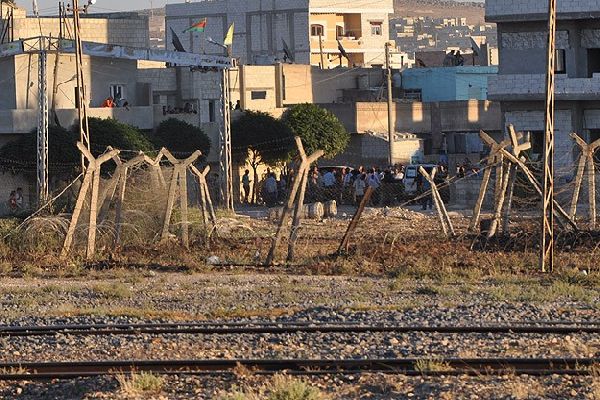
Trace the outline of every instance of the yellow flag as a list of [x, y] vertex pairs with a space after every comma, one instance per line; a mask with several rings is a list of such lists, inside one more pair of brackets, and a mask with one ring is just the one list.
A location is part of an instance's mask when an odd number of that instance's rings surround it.
[[232, 23], [228, 30], [228, 31], [224, 39], [224, 45], [229, 46], [233, 44], [234, 28], [234, 23]]

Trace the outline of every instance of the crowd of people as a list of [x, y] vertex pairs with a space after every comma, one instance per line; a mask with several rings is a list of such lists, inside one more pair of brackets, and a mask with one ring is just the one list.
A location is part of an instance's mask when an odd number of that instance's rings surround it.
[[105, 99], [101, 105], [102, 108], [124, 108], [129, 109], [129, 102], [125, 99], [118, 96], [114, 99], [111, 95]]
[[[397, 165], [391, 168], [368, 167], [360, 166], [355, 168], [349, 167], [328, 167], [320, 168], [315, 166], [310, 170], [305, 200], [309, 203], [336, 200], [338, 204], [353, 205], [359, 205], [363, 199], [369, 187], [373, 189], [369, 203], [370, 206], [394, 206], [408, 201], [416, 196], [424, 209], [431, 209], [432, 199], [428, 193], [431, 189], [431, 185], [419, 174], [409, 182], [405, 178], [405, 166]], [[268, 168], [258, 184], [258, 198], [255, 202], [264, 204], [269, 207], [284, 203], [287, 195], [287, 189], [294, 172], [282, 173], [278, 176]], [[243, 203], [250, 203], [252, 199], [252, 176], [247, 169], [241, 179], [243, 191], [242, 196]], [[435, 178], [436, 184], [440, 184], [448, 180], [448, 169], [440, 164]], [[405, 184], [410, 186], [410, 194], [406, 195]]]

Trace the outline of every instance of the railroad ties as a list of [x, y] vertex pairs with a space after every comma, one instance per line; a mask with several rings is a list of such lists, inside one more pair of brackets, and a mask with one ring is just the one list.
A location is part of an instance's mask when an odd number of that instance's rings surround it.
[[[437, 358], [430, 360], [443, 368], [428, 369], [428, 359], [404, 358], [388, 358], [384, 359], [201, 359], [189, 360], [125, 360], [58, 362], [22, 362], [0, 363], [0, 380], [68, 379], [78, 377], [108, 375], [146, 371], [163, 374], [232, 374], [240, 365], [258, 374], [271, 374], [283, 372], [304, 375], [378, 373], [412, 375], [491, 375], [511, 373], [533, 375], [590, 375], [593, 367], [600, 364], [600, 358]], [[490, 334], [548, 334], [563, 335], [579, 333], [600, 333], [600, 322], [568, 322], [529, 321], [505, 325], [453, 326], [419, 326], [361, 325], [349, 323], [325, 324], [301, 323], [191, 323], [95, 325], [15, 326], [0, 326], [0, 337], [24, 337], [48, 335], [82, 335], [189, 334], [216, 335], [245, 334], [332, 333], [356, 333], [381, 332], [398, 334], [416, 332], [463, 334], [473, 333]]]

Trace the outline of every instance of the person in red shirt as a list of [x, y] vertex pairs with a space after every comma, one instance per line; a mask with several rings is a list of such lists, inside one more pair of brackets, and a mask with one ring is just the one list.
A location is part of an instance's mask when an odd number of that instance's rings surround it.
[[101, 107], [106, 108], [113, 108], [115, 107], [115, 103], [113, 98], [114, 97], [110, 96], [102, 103]]

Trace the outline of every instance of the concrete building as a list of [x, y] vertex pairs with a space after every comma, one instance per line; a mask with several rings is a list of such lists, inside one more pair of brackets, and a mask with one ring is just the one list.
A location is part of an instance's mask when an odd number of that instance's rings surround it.
[[[393, 12], [393, 0], [356, 0], [349, 2], [333, 2], [325, 0], [207, 0], [196, 2], [166, 5], [167, 49], [173, 49], [171, 27], [178, 36], [187, 51], [210, 54], [221, 54], [223, 49], [206, 41], [207, 36], [221, 42], [230, 24], [235, 23], [233, 54], [242, 64], [269, 65], [284, 59], [284, 42], [286, 43], [296, 64], [322, 65], [324, 69], [339, 66], [380, 66], [384, 64], [384, 45], [389, 39], [389, 14]], [[203, 17], [208, 19], [205, 33], [181, 33]], [[341, 57], [338, 48], [338, 39], [347, 52], [350, 60]]]
[[[93, 14], [83, 14], [80, 23], [82, 40], [97, 43], [108, 43], [116, 45], [144, 48], [149, 48], [149, 33], [148, 16], [132, 12], [130, 13]], [[45, 17], [35, 18], [27, 17], [26, 10], [18, 7], [11, 7], [3, 2], [3, 11], [0, 20], [0, 32], [4, 32], [7, 27], [7, 37], [3, 38], [5, 42], [39, 36], [41, 35], [58, 37], [61, 30], [61, 20], [57, 17]], [[72, 37], [73, 31], [72, 18], [66, 18], [62, 29], [65, 37]], [[8, 18], [9, 14], [13, 18]]]
[[401, 89], [420, 92], [420, 97], [423, 102], [456, 101], [461, 100], [486, 100], [488, 89], [488, 77], [496, 75], [498, 71], [497, 67], [464, 66], [460, 67], [416, 68], [407, 69], [402, 72]]
[[[514, 124], [517, 130], [530, 131], [532, 135], [533, 153], [540, 157], [543, 151], [544, 113], [547, 34], [547, 4], [537, 0], [486, 0], [486, 21], [497, 23], [499, 44], [499, 75], [490, 78], [488, 93], [490, 99], [501, 102], [503, 125]], [[572, 174], [577, 154], [568, 133], [575, 131], [590, 142], [600, 137], [600, 3], [596, 0], [582, 0], [576, 1], [558, 0], [557, 21], [557, 63], [555, 121], [556, 158], [555, 163], [558, 177], [568, 180]]]

